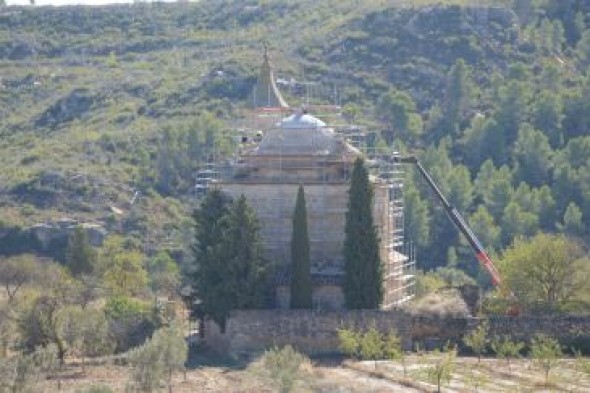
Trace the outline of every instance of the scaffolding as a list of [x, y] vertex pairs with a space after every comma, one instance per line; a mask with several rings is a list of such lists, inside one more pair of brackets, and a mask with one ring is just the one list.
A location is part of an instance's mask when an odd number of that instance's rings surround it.
[[[229, 132], [231, 141], [234, 145], [231, 157], [222, 157], [213, 152], [212, 159], [195, 174], [195, 194], [199, 199], [212, 187], [222, 187], [229, 182], [238, 181], [242, 186], [253, 185], [262, 188], [273, 184], [296, 185], [303, 183], [308, 187], [314, 187], [321, 197], [310, 196], [307, 202], [311, 211], [320, 211], [327, 217], [339, 216], [343, 218], [346, 213], [346, 201], [334, 198], [348, 198], [347, 190], [352, 166], [347, 159], [330, 155], [298, 156], [284, 153], [290, 148], [285, 140], [281, 140], [279, 149], [275, 155], [257, 157], [253, 154], [259, 147], [261, 141], [270, 129], [275, 128], [290, 112], [284, 108], [259, 108], [245, 111], [232, 122]], [[365, 127], [343, 123], [339, 106], [309, 106], [307, 110], [326, 122], [326, 126], [318, 126], [313, 131], [312, 140], [314, 144], [321, 139], [320, 134], [325, 127], [333, 130], [337, 138], [356, 149], [365, 159], [373, 183], [387, 190], [387, 208], [384, 228], [380, 234], [382, 245], [389, 256], [384, 266], [384, 278], [386, 283], [384, 308], [388, 309], [396, 307], [410, 300], [414, 295], [415, 261], [415, 247], [404, 238], [404, 219], [403, 196], [404, 173], [402, 167], [393, 159], [399, 153], [367, 147], [368, 132]], [[265, 248], [276, 254], [288, 256], [290, 250], [285, 240], [290, 237], [291, 228], [290, 215], [294, 207], [289, 203], [293, 196], [277, 186], [275, 192], [266, 197], [265, 202], [270, 207], [261, 210], [259, 219], [267, 225], [266, 231], [273, 234], [265, 238]], [[339, 262], [328, 257], [330, 251], [328, 246], [324, 258], [318, 258], [311, 270], [312, 275], [342, 279], [343, 272]], [[320, 250], [333, 241], [330, 220], [320, 221], [310, 233], [311, 249]], [[317, 174], [303, 179], [290, 177], [289, 173]], [[260, 177], [258, 172], [261, 167], [273, 175]], [[340, 196], [333, 196], [334, 186], [340, 192]], [[287, 270], [278, 274], [283, 277], [289, 276]], [[338, 163], [343, 170], [333, 170]]]

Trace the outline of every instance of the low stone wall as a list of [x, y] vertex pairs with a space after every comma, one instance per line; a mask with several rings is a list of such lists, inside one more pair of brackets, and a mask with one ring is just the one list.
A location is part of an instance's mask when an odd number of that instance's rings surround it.
[[442, 345], [448, 342], [453, 343], [460, 343], [464, 335], [469, 331], [474, 328], [474, 322], [469, 320], [469, 318], [447, 318], [425, 317], [412, 317], [411, 341], [414, 348], [418, 347], [429, 350]]
[[323, 355], [340, 353], [337, 331], [342, 328], [351, 328], [365, 330], [374, 325], [380, 332], [387, 333], [393, 328], [401, 338], [403, 346], [407, 349], [411, 349], [411, 319], [406, 313], [398, 311], [361, 310], [339, 311], [286, 310], [249, 310], [234, 312], [227, 324], [225, 333], [221, 333], [220, 329], [214, 322], [208, 321], [205, 327], [205, 335], [207, 344], [212, 348], [222, 352], [237, 355], [261, 351], [274, 346], [283, 346], [289, 344], [301, 351], [310, 355]]
[[489, 326], [488, 338], [507, 336], [514, 340], [528, 342], [539, 333], [558, 339], [563, 345], [590, 348], [590, 317], [584, 316], [566, 316], [554, 315], [552, 316], [527, 316], [517, 317], [499, 316], [488, 318], [426, 318], [414, 317], [412, 322], [411, 339], [414, 344], [418, 343], [424, 348], [442, 345], [447, 342], [461, 344], [463, 337], [483, 323], [487, 321]]
[[529, 316], [517, 318], [505, 317], [497, 317], [489, 319], [489, 335], [492, 337], [505, 335], [517, 340], [528, 342], [537, 334], [543, 334], [557, 339], [564, 345], [583, 345], [586, 347], [590, 347], [590, 317], [586, 316], [541, 316], [537, 317]]
[[374, 325], [381, 333], [387, 333], [393, 328], [401, 338], [404, 349], [409, 350], [416, 347], [431, 349], [449, 342], [461, 345], [463, 337], [485, 321], [489, 322], [489, 338], [496, 336], [508, 336], [515, 340], [528, 342], [537, 334], [543, 334], [556, 338], [565, 346], [590, 351], [590, 317], [570, 316], [467, 318], [443, 318], [413, 317], [401, 311], [358, 310], [340, 311], [285, 310], [250, 310], [234, 312], [228, 321], [225, 333], [221, 333], [219, 327], [214, 323], [208, 320], [205, 326], [206, 343], [212, 348], [221, 352], [236, 355], [262, 351], [273, 346], [283, 346], [289, 344], [310, 355], [324, 355], [340, 353], [337, 331], [342, 328], [352, 328], [356, 330], [365, 330]]

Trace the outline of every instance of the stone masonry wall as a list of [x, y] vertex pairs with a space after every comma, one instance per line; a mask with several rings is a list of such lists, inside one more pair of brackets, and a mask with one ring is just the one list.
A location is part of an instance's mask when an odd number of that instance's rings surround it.
[[447, 341], [460, 344], [463, 337], [486, 321], [489, 325], [488, 338], [507, 336], [514, 340], [529, 342], [536, 334], [543, 334], [558, 339], [564, 346], [581, 346], [590, 348], [590, 316], [571, 316], [549, 315], [547, 316], [527, 316], [517, 317], [499, 316], [488, 318], [414, 318], [412, 324], [412, 341], [426, 348], [443, 344]]
[[205, 330], [206, 341], [209, 346], [221, 352], [237, 355], [254, 352], [258, 352], [273, 346], [283, 346], [289, 344], [310, 355], [340, 354], [337, 330], [343, 328], [353, 328], [357, 330], [365, 330], [374, 325], [381, 333], [387, 333], [393, 328], [401, 338], [404, 347], [407, 351], [418, 345], [422, 348], [431, 349], [449, 342], [461, 345], [463, 337], [485, 321], [489, 321], [489, 338], [496, 336], [508, 336], [516, 340], [528, 342], [537, 334], [543, 334], [556, 338], [565, 346], [573, 346], [587, 351], [590, 350], [590, 317], [574, 316], [509, 317], [477, 318], [441, 318], [413, 317], [401, 311], [359, 310], [336, 311], [290, 310], [251, 310], [234, 312], [227, 324], [226, 332], [222, 334], [216, 324], [210, 321], [206, 323]]
[[411, 349], [411, 318], [401, 311], [358, 310], [342, 311], [323, 311], [319, 312], [311, 310], [251, 310], [234, 312], [227, 324], [225, 333], [221, 333], [217, 325], [212, 322], [206, 323], [205, 334], [207, 345], [216, 350], [234, 355], [256, 352], [275, 346], [283, 346], [289, 344], [301, 351], [310, 355], [316, 355], [335, 354], [340, 352], [337, 331], [342, 328], [351, 328], [365, 330], [372, 326], [376, 327], [380, 332], [387, 333], [393, 328], [402, 338], [402, 343], [407, 350]]
[[518, 318], [504, 317], [497, 317], [489, 319], [491, 338], [495, 335], [499, 336], [506, 335], [510, 336], [514, 339], [527, 342], [537, 334], [542, 334], [556, 338], [564, 345], [580, 344], [585, 341], [585, 346], [590, 345], [590, 317], [584, 316], [541, 316], [537, 317], [527, 316]]

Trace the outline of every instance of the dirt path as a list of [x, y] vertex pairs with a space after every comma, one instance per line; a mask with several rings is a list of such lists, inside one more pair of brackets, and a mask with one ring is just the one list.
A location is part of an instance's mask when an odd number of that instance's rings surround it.
[[[348, 393], [365, 392], [369, 393], [394, 392], [424, 393], [424, 390], [411, 387], [383, 378], [379, 378], [370, 373], [360, 371], [346, 367], [332, 367], [328, 368], [319, 368], [320, 372], [324, 374], [325, 384], [327, 383], [326, 390], [321, 390], [321, 380], [317, 382], [316, 387], [320, 388], [319, 392], [344, 392]], [[337, 387], [339, 390], [328, 390], [331, 388]]]

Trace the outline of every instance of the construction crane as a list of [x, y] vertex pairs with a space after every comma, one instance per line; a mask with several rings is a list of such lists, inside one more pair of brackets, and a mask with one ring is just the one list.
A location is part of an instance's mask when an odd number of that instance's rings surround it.
[[520, 314], [520, 307], [518, 306], [516, 297], [508, 285], [503, 281], [499, 271], [497, 269], [492, 260], [472, 230], [457, 210], [446, 198], [431, 177], [424, 168], [416, 156], [405, 156], [407, 157], [394, 156], [392, 161], [403, 164], [413, 164], [417, 169], [420, 174], [426, 181], [442, 205], [450, 219], [460, 232], [464, 235], [472, 249], [474, 250], [476, 257], [490, 275], [492, 284], [498, 289], [501, 295], [511, 303], [510, 308], [506, 311], [508, 315], [516, 316]]

